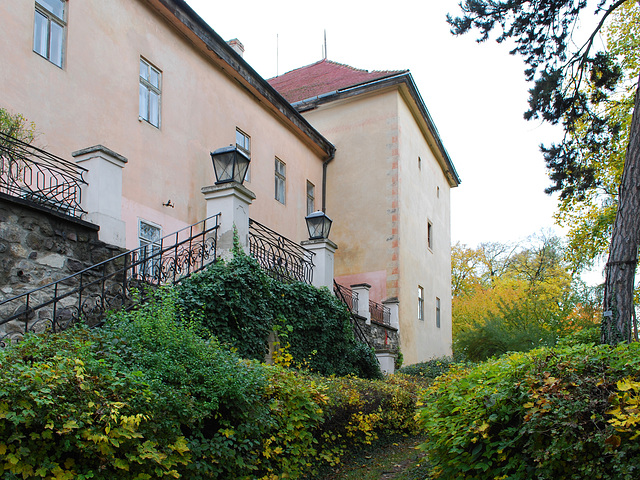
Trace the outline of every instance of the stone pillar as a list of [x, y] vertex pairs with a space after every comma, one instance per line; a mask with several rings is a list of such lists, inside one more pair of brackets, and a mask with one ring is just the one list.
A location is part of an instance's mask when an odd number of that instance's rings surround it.
[[399, 302], [397, 298], [393, 297], [382, 302], [382, 304], [390, 309], [390, 325], [395, 328], [399, 330]]
[[379, 362], [381, 370], [384, 374], [393, 374], [395, 371], [395, 364], [396, 356], [391, 353], [376, 353], [376, 356]]
[[328, 239], [316, 239], [301, 242], [301, 245], [314, 253], [313, 260], [314, 263], [312, 285], [318, 287], [326, 287], [333, 293], [334, 267], [334, 256], [337, 246], [334, 242]]
[[236, 226], [240, 243], [245, 253], [249, 254], [249, 206], [256, 197], [254, 193], [236, 181], [223, 184], [204, 187], [200, 190], [205, 197], [207, 209], [207, 217], [221, 213], [218, 232], [218, 257], [228, 258], [232, 255], [231, 250], [233, 246], [233, 230]]
[[366, 324], [371, 325], [371, 315], [369, 307], [370, 296], [370, 292], [371, 285], [366, 283], [361, 284], [357, 284], [351, 285], [351, 289], [358, 295], [358, 310], [356, 313], [366, 319]]
[[122, 183], [123, 169], [128, 161], [125, 157], [101, 145], [96, 145], [71, 153], [78, 165], [88, 170], [85, 178], [87, 185], [82, 185], [81, 196], [81, 206], [87, 213], [84, 219], [100, 226], [99, 239], [104, 242], [119, 247], [125, 247], [125, 223], [122, 219]]

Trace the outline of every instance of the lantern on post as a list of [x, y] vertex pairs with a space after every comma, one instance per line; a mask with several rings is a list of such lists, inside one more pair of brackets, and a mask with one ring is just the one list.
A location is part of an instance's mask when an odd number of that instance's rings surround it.
[[250, 160], [246, 154], [234, 146], [219, 148], [210, 154], [212, 159], [216, 181], [216, 185], [232, 182], [236, 182], [242, 184], [245, 178], [249, 166]]
[[329, 234], [332, 223], [332, 221], [323, 211], [317, 211], [310, 214], [305, 218], [309, 234], [309, 240], [324, 239], [328, 239]]

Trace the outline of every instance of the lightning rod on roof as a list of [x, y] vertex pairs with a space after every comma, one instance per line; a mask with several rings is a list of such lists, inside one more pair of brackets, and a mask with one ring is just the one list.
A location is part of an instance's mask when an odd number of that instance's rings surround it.
[[276, 77], [279, 76], [279, 36], [277, 33], [276, 38]]
[[324, 29], [324, 36], [323, 55], [323, 59], [326, 60], [327, 58], [327, 44], [326, 33], [326, 29]]

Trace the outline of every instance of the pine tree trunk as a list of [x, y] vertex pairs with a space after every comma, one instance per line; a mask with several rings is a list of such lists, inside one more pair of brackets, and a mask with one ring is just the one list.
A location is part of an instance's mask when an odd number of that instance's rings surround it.
[[605, 287], [601, 331], [602, 343], [614, 345], [624, 341], [629, 342], [637, 340], [634, 325], [634, 306], [633, 295], [635, 274], [640, 240], [640, 79], [636, 96], [629, 141], [619, 193], [618, 209], [612, 234], [609, 258], [606, 267]]

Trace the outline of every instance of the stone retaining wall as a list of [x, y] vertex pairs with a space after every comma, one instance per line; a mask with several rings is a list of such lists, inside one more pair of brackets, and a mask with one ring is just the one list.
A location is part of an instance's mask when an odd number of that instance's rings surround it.
[[[122, 252], [119, 248], [104, 243], [98, 240], [99, 227], [91, 223], [51, 211], [46, 208], [25, 200], [0, 194], [0, 303], [19, 295], [59, 280], [112, 257]], [[13, 314], [16, 307], [10, 303], [0, 307], [0, 322], [9, 315]], [[24, 326], [6, 324], [0, 326], [0, 338], [10, 333], [8, 330], [24, 330]]]

